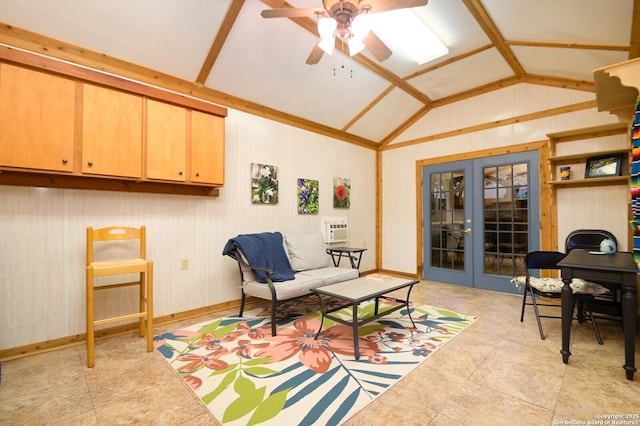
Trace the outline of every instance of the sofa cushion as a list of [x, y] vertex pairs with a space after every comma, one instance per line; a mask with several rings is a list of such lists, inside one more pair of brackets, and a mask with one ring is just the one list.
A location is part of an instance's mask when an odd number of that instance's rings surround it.
[[322, 233], [318, 232], [316, 233], [285, 233], [284, 239], [292, 269], [296, 271], [303, 271], [322, 268], [329, 266], [329, 258], [326, 252]]
[[357, 269], [335, 267], [332, 266], [328, 267], [304, 271], [299, 273], [300, 274], [308, 275], [314, 277], [323, 279], [323, 285], [327, 285], [348, 280], [354, 279], [359, 277], [359, 273]]
[[[302, 296], [311, 293], [311, 288], [323, 286], [323, 278], [316, 277], [306, 274], [300, 273], [296, 273], [293, 280], [273, 283], [276, 290], [277, 298], [279, 301]], [[269, 300], [272, 298], [268, 284], [262, 283], [255, 281], [246, 281], [243, 285], [244, 291], [246, 295]]]

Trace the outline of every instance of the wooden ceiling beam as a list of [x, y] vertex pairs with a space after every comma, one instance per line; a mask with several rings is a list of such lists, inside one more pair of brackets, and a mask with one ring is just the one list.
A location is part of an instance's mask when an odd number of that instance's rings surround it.
[[525, 74], [525, 70], [517, 59], [512, 51], [506, 43], [504, 38], [480, 1], [481, 0], [463, 0], [463, 2], [479, 25], [483, 30], [511, 68], [517, 77]]
[[596, 83], [582, 80], [575, 80], [550, 76], [527, 74], [520, 79], [524, 82], [558, 88], [577, 90], [595, 93], [595, 84]]
[[209, 75], [222, 48], [246, 0], [233, 0], [211, 47], [196, 79], [196, 84], [204, 84]]
[[505, 43], [510, 46], [546, 47], [553, 48], [565, 48], [589, 50], [625, 51], [629, 51], [631, 46], [624, 44], [607, 44], [587, 43], [565, 42], [541, 41], [506, 40]]

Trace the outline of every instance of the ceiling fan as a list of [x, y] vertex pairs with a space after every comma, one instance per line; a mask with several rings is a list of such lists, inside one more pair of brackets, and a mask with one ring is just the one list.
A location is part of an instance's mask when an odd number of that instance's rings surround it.
[[315, 17], [318, 21], [318, 31], [320, 39], [305, 62], [310, 65], [318, 63], [324, 52], [331, 54], [337, 40], [348, 45], [350, 56], [354, 55], [366, 47], [378, 61], [385, 61], [393, 52], [369, 29], [365, 19], [367, 15], [399, 9], [417, 7], [426, 5], [429, 0], [322, 0], [324, 9], [304, 8], [280, 8], [263, 10], [261, 14], [263, 18], [285, 18]]

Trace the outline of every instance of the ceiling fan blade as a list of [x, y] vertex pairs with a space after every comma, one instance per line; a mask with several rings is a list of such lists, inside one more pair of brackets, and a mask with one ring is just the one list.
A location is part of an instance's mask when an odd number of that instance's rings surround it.
[[370, 5], [371, 9], [369, 13], [378, 13], [392, 10], [417, 7], [424, 6], [428, 3], [428, 0], [361, 0], [360, 3], [361, 3], [359, 7], [366, 5]]
[[323, 14], [326, 12], [324, 9], [310, 8], [281, 8], [279, 9], [266, 9], [261, 12], [261, 16], [264, 18], [281, 18], [310, 17], [315, 17], [317, 13]]
[[366, 47], [377, 60], [381, 62], [387, 59], [391, 56], [392, 52], [373, 31], [369, 31], [369, 32], [363, 41]]
[[324, 52], [320, 47], [316, 44], [306, 60], [306, 64], [311, 65], [317, 64], [320, 60]]

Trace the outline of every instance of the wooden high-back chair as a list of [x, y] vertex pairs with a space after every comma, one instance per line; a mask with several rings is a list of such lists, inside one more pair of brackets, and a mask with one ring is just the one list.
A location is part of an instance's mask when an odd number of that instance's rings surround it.
[[[96, 326], [139, 318], [139, 336], [144, 337], [146, 321], [147, 345], [147, 352], [153, 351], [153, 262], [146, 259], [146, 226], [138, 228], [116, 226], [97, 229], [87, 227], [86, 254], [86, 303], [87, 325], [87, 367], [93, 367], [95, 363], [95, 338], [94, 331]], [[139, 286], [139, 312], [98, 320], [94, 319], [94, 291], [124, 287]], [[139, 257], [94, 261], [94, 255], [98, 250], [105, 251], [106, 245], [118, 245], [127, 240], [138, 240], [139, 246]], [[100, 277], [123, 275], [138, 273], [138, 279], [132, 282], [125, 282], [112, 284], [94, 285], [95, 278]]]

